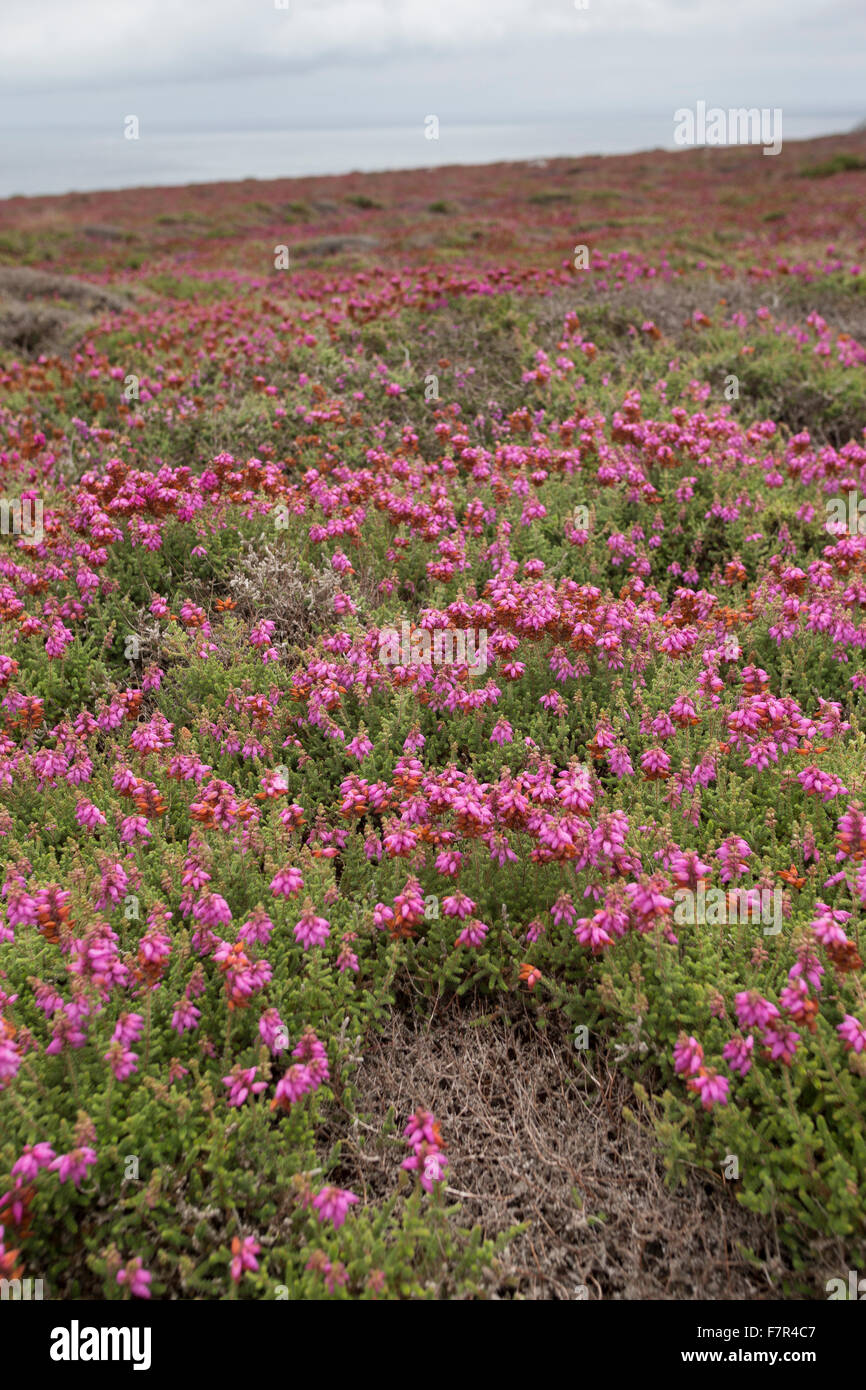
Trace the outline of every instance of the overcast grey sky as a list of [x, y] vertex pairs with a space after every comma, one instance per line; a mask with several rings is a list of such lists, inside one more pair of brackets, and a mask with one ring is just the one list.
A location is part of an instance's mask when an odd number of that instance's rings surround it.
[[2, 0], [0, 7], [0, 125], [28, 129], [116, 123], [119, 106], [165, 128], [212, 130], [260, 124], [316, 127], [415, 122], [429, 112], [453, 120], [555, 119], [589, 109], [659, 114], [704, 97], [711, 104], [781, 106], [796, 112], [846, 112], [866, 106], [866, 4], [861, 0], [590, 0], [583, 11], [571, 0], [288, 0], [288, 9], [276, 9], [275, 0]]
[[[674, 110], [696, 105], [782, 108], [787, 139], [847, 129], [866, 116], [866, 3], [862, 0], [586, 0], [496, 0], [289, 0], [285, 9], [270, 0], [0, 0], [0, 196], [329, 172], [671, 147]], [[123, 119], [132, 113], [141, 121], [141, 140], [122, 140]], [[423, 140], [423, 120], [436, 114], [443, 134], [436, 143]]]

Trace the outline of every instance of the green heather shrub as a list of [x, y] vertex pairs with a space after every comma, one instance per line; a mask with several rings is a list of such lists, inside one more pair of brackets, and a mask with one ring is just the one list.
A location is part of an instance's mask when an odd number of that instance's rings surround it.
[[[508, 1240], [461, 1215], [453, 1142], [424, 1094], [376, 1130], [366, 1114], [362, 1052], [398, 1015], [481, 998], [555, 1036], [564, 1019], [580, 1050], [619, 1066], [635, 1087], [634, 1122], [652, 1126], [673, 1183], [703, 1169], [777, 1234], [787, 1273], [772, 1291], [795, 1296], [864, 1261], [866, 1025], [861, 921], [866, 899], [866, 561], [863, 345], [817, 303], [858, 313], [863, 273], [828, 261], [822, 222], [811, 250], [754, 266], [721, 212], [718, 240], [692, 221], [674, 227], [662, 253], [602, 241], [584, 278], [567, 257], [577, 237], [552, 191], [520, 188], [535, 222], [499, 226], [491, 206], [452, 220], [432, 251], [426, 213], [453, 214], [468, 185], [433, 203], [415, 194], [427, 259], [345, 272], [304, 266], [281, 280], [267, 256], [230, 242], [228, 207], [182, 263], [102, 246], [107, 276], [141, 288], [84, 336], [72, 356], [0, 360], [3, 497], [40, 503], [39, 528], [4, 526], [0, 587], [0, 1270], [44, 1278], [52, 1296], [78, 1298], [485, 1298]], [[560, 223], [544, 266], [488, 261], [470, 247], [536, 227], [539, 200]], [[361, 1191], [345, 1149], [373, 1137], [375, 1180]], [[195, 223], [170, 199], [154, 222], [185, 246]], [[756, 227], [775, 212], [748, 187], [735, 216]], [[587, 202], [626, 199], [586, 165]], [[345, 201], [377, 218], [377, 198], [340, 194]], [[718, 261], [683, 275], [708, 240]], [[285, 217], [313, 218], [314, 204], [293, 203]], [[13, 227], [6, 255], [30, 245]], [[469, 632], [479, 663], [455, 645]], [[95, 275], [92, 246], [75, 266]], [[837, 502], [848, 521], [827, 530]]]

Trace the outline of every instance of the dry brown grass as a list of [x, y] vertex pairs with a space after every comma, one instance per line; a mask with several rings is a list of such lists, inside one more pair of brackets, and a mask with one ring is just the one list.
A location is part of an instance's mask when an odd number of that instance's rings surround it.
[[359, 1090], [355, 1117], [335, 1111], [326, 1140], [341, 1142], [340, 1169], [334, 1180], [352, 1188], [368, 1203], [392, 1194], [403, 1153], [400, 1143], [380, 1136], [391, 1108], [400, 1126], [418, 1105], [434, 1110], [448, 1145], [447, 1193], [461, 1204], [461, 1225], [479, 1224], [489, 1239], [525, 1222], [528, 1228], [511, 1241], [487, 1290], [487, 1297], [528, 1299], [755, 1300], [781, 1297], [783, 1277], [790, 1274], [770, 1223], [739, 1207], [730, 1184], [696, 1170], [680, 1188], [668, 1187], [650, 1126], [626, 1121], [623, 1106], [640, 1109], [626, 1078], [600, 1052], [576, 1053], [569, 1034], [555, 1023], [540, 1033], [527, 1016], [509, 1020], [491, 1004], [487, 1013], [454, 1000], [428, 1023], [395, 1012], [386, 1036], [365, 1046], [355, 1082]]
[[129, 307], [131, 300], [122, 293], [72, 277], [20, 267], [0, 267], [0, 350], [27, 357], [65, 353], [75, 340], [84, 334], [101, 311], [120, 311]]
[[531, 306], [531, 316], [540, 330], [546, 347], [553, 346], [566, 313], [608, 309], [611, 330], [625, 336], [630, 323], [639, 328], [644, 319], [652, 319], [665, 337], [681, 349], [695, 343], [696, 335], [689, 321], [696, 310], [706, 313], [718, 325], [737, 311], [753, 317], [759, 307], [767, 307], [776, 319], [805, 324], [806, 315], [813, 310], [821, 314], [835, 331], [848, 333], [861, 341], [866, 337], [866, 298], [852, 294], [844, 295], [819, 281], [809, 285], [796, 281], [708, 280], [696, 276], [665, 281], [661, 279], [641, 280], [622, 289], [597, 290], [587, 277], [568, 287], [558, 288]]
[[333, 612], [333, 599], [339, 588], [339, 581], [334, 571], [328, 567], [308, 572], [287, 557], [285, 550], [261, 542], [257, 548], [247, 547], [229, 583], [232, 595], [237, 604], [236, 616], [245, 621], [255, 621], [266, 615], [276, 623], [275, 640], [293, 643], [306, 643], [324, 627]]

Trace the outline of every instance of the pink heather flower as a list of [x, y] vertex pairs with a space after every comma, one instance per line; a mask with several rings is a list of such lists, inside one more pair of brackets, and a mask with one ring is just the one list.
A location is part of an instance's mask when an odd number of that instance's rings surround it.
[[816, 915], [811, 924], [816, 940], [826, 947], [833, 945], [845, 945], [848, 939], [841, 923], [850, 919], [851, 913], [841, 909], [832, 909], [826, 904], [819, 900], [816, 904]]
[[573, 933], [581, 945], [590, 947], [594, 955], [612, 944], [613, 938], [608, 933], [602, 912], [597, 912], [590, 918], [582, 918], [578, 920]]
[[710, 1109], [716, 1104], [727, 1105], [730, 1084], [727, 1078], [721, 1076], [712, 1069], [708, 1069], [690, 1078], [688, 1086], [699, 1095], [704, 1109]]
[[64, 1183], [70, 1178], [77, 1190], [82, 1182], [88, 1176], [89, 1170], [96, 1162], [97, 1156], [93, 1149], [85, 1146], [74, 1150], [68, 1154], [64, 1154], [57, 1157], [49, 1165], [52, 1170], [57, 1171], [60, 1183]]
[[402, 892], [395, 897], [393, 907], [395, 924], [416, 925], [424, 919], [425, 904], [418, 879], [410, 877], [407, 881]]
[[52, 1040], [45, 1050], [47, 1055], [60, 1055], [66, 1047], [78, 1050], [86, 1044], [88, 1023], [86, 1017], [87, 1009], [73, 1001], [64, 1004], [54, 1019], [52, 1035]]
[[305, 950], [315, 946], [321, 946], [330, 937], [330, 925], [327, 919], [315, 915], [310, 905], [304, 912], [294, 928], [294, 934], [297, 942], [301, 944]]
[[313, 1200], [313, 1205], [317, 1211], [320, 1222], [331, 1221], [335, 1228], [339, 1228], [345, 1221], [350, 1205], [358, 1202], [358, 1197], [350, 1191], [329, 1186], [322, 1189]]
[[558, 926], [564, 921], [570, 926], [576, 919], [576, 911], [570, 893], [562, 890], [550, 909], [552, 920]]
[[722, 869], [720, 875], [722, 883], [727, 883], [734, 879], [739, 879], [746, 870], [747, 866], [746, 860], [751, 856], [751, 849], [744, 840], [736, 836], [730, 836], [722, 844], [717, 852], [717, 857], [722, 863]]
[[38, 907], [35, 897], [21, 892], [13, 892], [8, 895], [6, 909], [8, 920], [12, 927], [35, 924], [38, 919]]
[[199, 1009], [187, 1000], [183, 999], [177, 1002], [171, 1020], [171, 1027], [181, 1034], [185, 1031], [197, 1028], [201, 1014]]
[[837, 796], [848, 794], [848, 790], [843, 784], [839, 777], [826, 772], [814, 765], [810, 765], [797, 775], [797, 779], [801, 784], [808, 795], [813, 795], [825, 803]]
[[130, 1296], [149, 1300], [151, 1294], [149, 1286], [152, 1278], [150, 1272], [146, 1270], [140, 1257], [135, 1257], [126, 1267], [119, 1270], [116, 1277], [116, 1281], [121, 1287], [128, 1284]]
[[275, 630], [275, 625], [274, 621], [266, 619], [261, 619], [252, 629], [249, 636], [249, 643], [256, 648], [269, 646], [271, 638]]
[[271, 1007], [264, 1012], [259, 1021], [259, 1034], [271, 1052], [276, 1055], [288, 1047], [288, 1037], [286, 1028], [276, 1008]]
[[288, 784], [280, 770], [270, 770], [259, 780], [266, 798], [273, 799], [288, 793]]
[[126, 1048], [133, 1042], [137, 1042], [142, 1035], [142, 1031], [145, 1026], [145, 1021], [140, 1013], [121, 1013], [120, 1019], [114, 1025], [114, 1033], [110, 1035], [115, 1041], [122, 1042]]
[[101, 891], [96, 901], [96, 905], [99, 910], [105, 909], [109, 904], [113, 907], [117, 906], [126, 895], [129, 884], [129, 879], [121, 863], [117, 861], [105, 861], [101, 867]]
[[222, 1078], [224, 1084], [229, 1090], [229, 1095], [227, 1103], [230, 1107], [239, 1107], [246, 1101], [249, 1096], [259, 1094], [267, 1088], [267, 1083], [262, 1081], [256, 1082], [255, 1077], [258, 1070], [257, 1065], [243, 1070], [237, 1064], [229, 1074]]
[[341, 1261], [331, 1262], [323, 1250], [315, 1250], [304, 1267], [306, 1271], [321, 1276], [329, 1293], [333, 1294], [337, 1285], [345, 1286], [348, 1281], [348, 1273]]
[[745, 1038], [736, 1035], [726, 1043], [723, 1049], [723, 1056], [733, 1072], [746, 1076], [751, 1068], [752, 1064], [752, 1054], [754, 1043], [754, 1038], [750, 1035]]
[[669, 774], [671, 763], [670, 757], [660, 748], [651, 748], [646, 750], [641, 754], [640, 763], [646, 778], [650, 780], [666, 778]]
[[408, 1171], [415, 1171], [419, 1174], [422, 1187], [428, 1193], [432, 1192], [433, 1183], [443, 1179], [448, 1160], [436, 1144], [431, 1144], [426, 1141], [422, 1141], [411, 1156], [402, 1161], [401, 1167]]
[[171, 953], [172, 944], [171, 937], [154, 923], [140, 939], [138, 950], [140, 963], [150, 967], [162, 966], [168, 959]]
[[797, 962], [789, 969], [788, 978], [793, 981], [799, 978], [804, 979], [816, 992], [820, 992], [822, 988], [821, 978], [825, 972], [823, 966], [807, 944], [799, 948]]
[[607, 755], [608, 765], [612, 774], [619, 779], [633, 775], [633, 767], [628, 749], [625, 745], [616, 745]]
[[682, 1033], [674, 1048], [673, 1054], [675, 1071], [681, 1075], [690, 1075], [698, 1072], [702, 1065], [703, 1059], [703, 1049], [700, 1043], [692, 1036], [687, 1037]]
[[838, 821], [837, 832], [837, 842], [840, 847], [836, 857], [837, 862], [841, 862], [849, 855], [858, 855], [866, 851], [866, 816], [858, 802], [848, 806]]
[[[0, 1195], [0, 1208], [9, 1214], [16, 1225], [20, 1226], [24, 1220], [25, 1206], [24, 1202], [19, 1195], [22, 1191], [20, 1181], [13, 1190]], [[0, 1224], [0, 1268], [2, 1268], [2, 1257], [4, 1253], [3, 1239], [4, 1227]]]
[[591, 775], [587, 769], [572, 761], [567, 769], [560, 773], [557, 779], [557, 800], [565, 809], [583, 817], [587, 815], [596, 800], [592, 784]]
[[392, 909], [381, 902], [377, 902], [374, 907], [373, 918], [375, 926], [380, 930], [384, 929], [394, 923], [394, 915]]
[[359, 963], [357, 955], [350, 947], [348, 940], [344, 939], [340, 948], [337, 959], [337, 967], [341, 974], [348, 970], [357, 974], [359, 971]]
[[0, 687], [7, 685], [8, 683], [18, 671], [19, 667], [18, 663], [6, 655], [0, 655]]
[[394, 857], [406, 856], [416, 849], [418, 842], [418, 834], [410, 828], [405, 826], [401, 827], [394, 823], [384, 836], [383, 842], [385, 850], [389, 856]]
[[217, 943], [217, 938], [209, 928], [205, 927], [196, 929], [191, 938], [193, 949], [204, 956], [209, 954]]
[[476, 903], [459, 889], [455, 894], [447, 896], [441, 902], [442, 911], [445, 916], [456, 917], [461, 920], [471, 916], [476, 907]]
[[137, 788], [138, 779], [131, 769], [122, 765], [115, 769], [112, 775], [112, 783], [115, 789], [122, 794], [127, 795], [132, 795]]
[[694, 703], [689, 695], [681, 694], [674, 701], [670, 707], [670, 716], [676, 723], [682, 727], [698, 723], [699, 721]]
[[146, 817], [141, 815], [133, 815], [123, 819], [120, 826], [120, 838], [123, 843], [131, 843], [135, 841], [136, 837], [146, 840], [151, 838], [152, 832]]
[[104, 1055], [104, 1059], [109, 1063], [116, 1079], [123, 1081], [137, 1071], [137, 1054], [126, 1049], [121, 1041], [116, 1039], [111, 1042], [108, 1050]]
[[196, 891], [202, 888], [211, 880], [211, 876], [194, 858], [190, 857], [185, 864], [181, 881], [184, 888], [189, 888]]
[[49, 637], [45, 645], [46, 654], [52, 658], [61, 657], [66, 647], [73, 639], [73, 633], [57, 619], [51, 625]]
[[149, 723], [135, 725], [130, 736], [130, 745], [142, 754], [170, 747], [173, 741], [173, 725], [167, 721], [157, 712]]
[[808, 1004], [810, 997], [808, 987], [805, 981], [797, 979], [785, 986], [779, 995], [779, 1003], [781, 1010], [788, 1014], [796, 1021], [802, 1021], [804, 1014], [804, 1006]]
[[526, 941], [533, 944], [537, 941], [544, 932], [545, 929], [540, 919], [535, 918], [528, 924], [525, 936]]
[[75, 812], [78, 823], [90, 831], [100, 826], [106, 825], [106, 817], [95, 805], [84, 798], [77, 803]]
[[435, 866], [436, 872], [442, 876], [455, 877], [459, 872], [462, 862], [462, 853], [457, 850], [445, 849], [436, 856]]
[[226, 941], [218, 942], [213, 959], [218, 962], [224, 977], [230, 1005], [237, 1007], [244, 1007], [249, 998], [255, 991], [264, 987], [271, 978], [272, 968], [267, 960], [261, 959], [252, 963], [239, 942], [232, 944]]
[[309, 1065], [311, 1075], [316, 1086], [329, 1079], [329, 1069], [326, 1049], [312, 1028], [308, 1026], [304, 1031], [298, 1044], [293, 1051], [292, 1055]]
[[16, 1076], [20, 1068], [22, 1060], [21, 1053], [12, 1039], [2, 1038], [0, 1042], [0, 1090], [4, 1089]]
[[[568, 711], [568, 707], [558, 691], [552, 690], [541, 696], [538, 703], [545, 709], [550, 711], [558, 717], [564, 717]], [[503, 674], [506, 670], [503, 666]]]
[[259, 1267], [256, 1257], [260, 1252], [261, 1247], [253, 1236], [249, 1236], [242, 1240], [237, 1236], [232, 1239], [231, 1245], [232, 1257], [230, 1265], [231, 1278], [235, 1283], [239, 1283], [245, 1271], [257, 1271]]
[[264, 912], [260, 906], [252, 912], [248, 921], [240, 926], [238, 933], [239, 938], [249, 944], [267, 944], [275, 926], [272, 921]]
[[441, 1142], [437, 1123], [432, 1112], [419, 1107], [409, 1118], [403, 1132], [404, 1138], [409, 1146], [417, 1148], [423, 1141], [432, 1146], [438, 1146]]
[[495, 725], [489, 737], [490, 742], [501, 746], [513, 742], [513, 732], [512, 725], [504, 718], [500, 718]]
[[357, 734], [347, 746], [347, 752], [362, 762], [373, 750], [374, 746], [366, 734]]
[[482, 946], [490, 927], [477, 919], [471, 919], [459, 934], [456, 940], [455, 946], [468, 946], [472, 948], [477, 948]]
[[755, 989], [737, 994], [734, 1001], [738, 1021], [741, 1028], [746, 1029], [755, 1028], [762, 1031], [780, 1016], [778, 1010], [771, 1002], [767, 1000]]
[[275, 896], [282, 896], [289, 897], [300, 891], [304, 883], [300, 870], [294, 867], [286, 866], [277, 873], [270, 883], [270, 887]]
[[[20, 1179], [25, 1182], [32, 1182], [41, 1168], [51, 1167], [56, 1155], [50, 1144], [43, 1141], [32, 1146], [26, 1145], [10, 1171], [12, 1176]], [[0, 1200], [0, 1206], [4, 1205]]]
[[[439, 1149], [428, 1150], [423, 1145], [415, 1157], [421, 1172], [421, 1185], [428, 1193], [432, 1192], [433, 1183], [444, 1180], [444, 1171], [449, 1161]], [[406, 1166], [407, 1160], [402, 1166]]]
[[185, 626], [192, 629], [200, 629], [205, 636], [210, 635], [210, 624], [203, 609], [188, 599], [183, 602], [180, 611], [180, 617]]
[[674, 881], [679, 887], [695, 890], [701, 880], [708, 880], [712, 874], [712, 868], [701, 860], [697, 853], [692, 850], [685, 851], [679, 850], [673, 854], [670, 863], [670, 871]]
[[792, 1029], [786, 1027], [780, 1023], [776, 1023], [765, 1029], [762, 1038], [762, 1042], [772, 1060], [781, 1060], [784, 1065], [790, 1066], [796, 1051], [800, 1035]]
[[225, 899], [218, 894], [209, 892], [200, 897], [193, 907], [193, 918], [209, 928], [214, 928], [232, 921], [232, 913]]
[[638, 931], [645, 932], [651, 930], [656, 921], [666, 922], [674, 901], [662, 890], [669, 886], [666, 879], [659, 875], [654, 875], [637, 883], [627, 883], [625, 892], [632, 911], [637, 918]]
[[40, 982], [34, 984], [34, 993], [36, 1005], [49, 1017], [63, 1007], [63, 997], [51, 987]]
[[347, 1286], [349, 1277], [348, 1272], [344, 1264], [340, 1261], [337, 1261], [332, 1264], [328, 1263], [328, 1268], [323, 1270], [324, 1282], [329, 1293], [333, 1294], [337, 1285]]
[[854, 1015], [846, 1014], [842, 1023], [837, 1026], [837, 1031], [842, 1039], [845, 1049], [857, 1053], [866, 1052], [866, 1028]]
[[649, 730], [657, 739], [666, 740], [673, 736], [676, 730], [673, 722], [667, 711], [661, 711], [650, 721]]
[[272, 1109], [281, 1108], [286, 1110], [308, 1093], [317, 1089], [317, 1084], [310, 1072], [309, 1067], [300, 1063], [292, 1065], [280, 1079], [275, 1090], [275, 1097], [272, 1103]]

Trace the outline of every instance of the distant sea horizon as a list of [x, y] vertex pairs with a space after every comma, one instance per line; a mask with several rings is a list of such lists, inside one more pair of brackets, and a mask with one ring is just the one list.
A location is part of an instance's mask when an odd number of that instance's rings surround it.
[[[0, 159], [0, 199], [18, 196], [47, 196], [256, 179], [262, 180], [436, 168], [442, 166], [633, 153], [656, 149], [675, 150], [673, 111], [669, 117], [595, 114], [570, 120], [477, 124], [440, 122], [439, 139], [426, 139], [424, 124], [337, 129], [166, 131], [142, 121], [138, 140], [126, 140], [120, 119], [116, 135], [92, 128], [3, 132]], [[861, 112], [783, 115], [784, 142], [851, 132], [863, 116]]]

